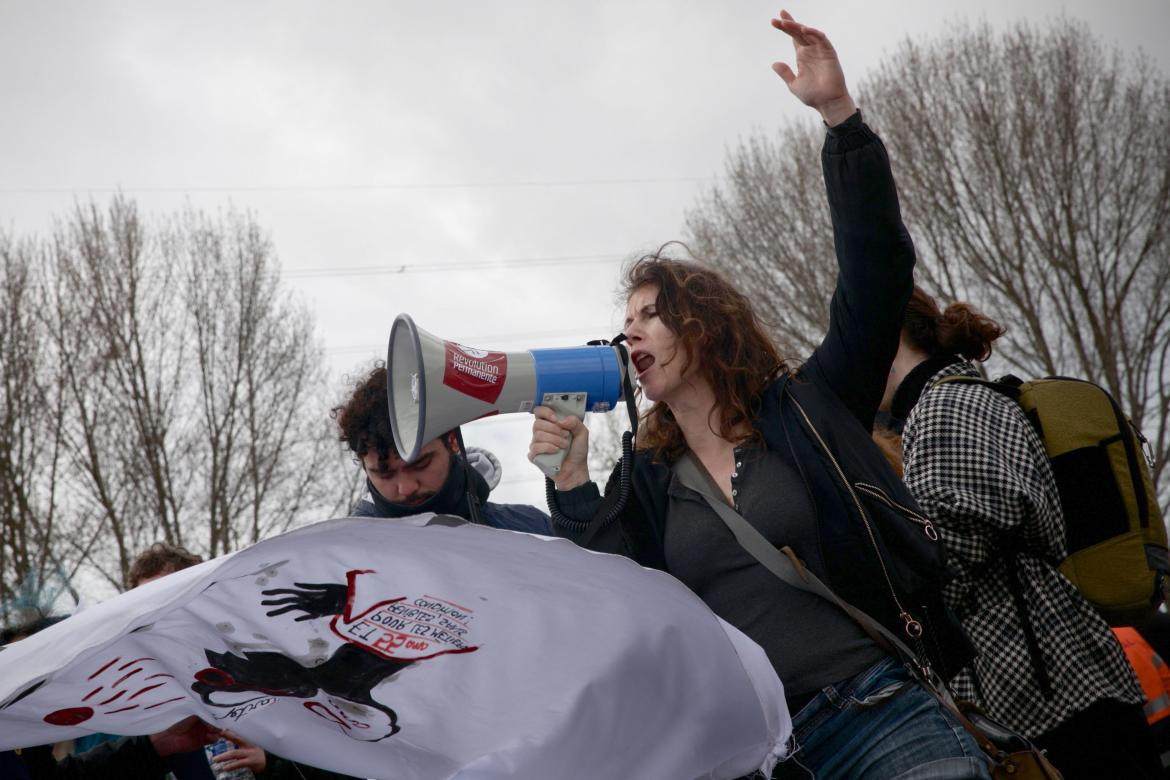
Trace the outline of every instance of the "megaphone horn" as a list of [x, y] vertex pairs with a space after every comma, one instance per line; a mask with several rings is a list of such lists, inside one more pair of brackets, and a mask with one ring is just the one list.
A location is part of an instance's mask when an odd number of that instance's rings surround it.
[[[538, 405], [550, 406], [561, 416], [610, 411], [621, 398], [622, 382], [628, 369], [615, 347], [609, 345], [527, 350], [512, 352], [478, 349], [441, 339], [417, 327], [409, 315], [401, 313], [394, 321], [390, 335], [387, 359], [387, 391], [392, 431], [397, 452], [407, 462], [414, 460], [427, 442], [460, 425], [495, 414], [530, 412]], [[535, 462], [550, 478], [558, 473], [568, 448], [554, 454], [537, 456]]]

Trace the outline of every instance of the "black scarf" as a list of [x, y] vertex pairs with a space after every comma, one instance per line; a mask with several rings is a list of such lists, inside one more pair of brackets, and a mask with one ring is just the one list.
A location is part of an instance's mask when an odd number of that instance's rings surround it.
[[[450, 469], [448, 477], [437, 493], [420, 504], [408, 505], [391, 502], [381, 495], [367, 477], [367, 485], [373, 502], [382, 517], [400, 517], [428, 512], [454, 515], [470, 520], [472, 516], [468, 495], [474, 495], [481, 506], [485, 503], [490, 493], [490, 489], [484, 477], [452, 453], [448, 453], [450, 460]], [[470, 490], [468, 485], [470, 473]]]
[[921, 362], [908, 373], [896, 390], [892, 400], [889, 414], [892, 422], [891, 428], [900, 433], [911, 411], [918, 401], [929, 379], [944, 368], [962, 359], [953, 355], [936, 355]]

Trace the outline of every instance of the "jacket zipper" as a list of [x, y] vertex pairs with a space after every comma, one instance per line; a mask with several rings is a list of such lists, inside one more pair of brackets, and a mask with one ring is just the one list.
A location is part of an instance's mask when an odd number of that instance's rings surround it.
[[923, 633], [922, 625], [905, 609], [897, 595], [868, 518], [853, 486], [848, 480], [834, 455], [825, 443], [803, 408], [796, 398], [789, 394], [789, 396], [805, 423], [832, 464], [839, 478], [851, 497], [862, 521], [877, 558], [889, 591], [901, 618], [904, 622], [903, 631], [913, 639], [919, 639]]
[[882, 502], [891, 508], [906, 516], [909, 520], [922, 526], [925, 535], [932, 541], [937, 541], [939, 537], [938, 533], [930, 519], [893, 500], [879, 487], [862, 482], [857, 482], [854, 487]]

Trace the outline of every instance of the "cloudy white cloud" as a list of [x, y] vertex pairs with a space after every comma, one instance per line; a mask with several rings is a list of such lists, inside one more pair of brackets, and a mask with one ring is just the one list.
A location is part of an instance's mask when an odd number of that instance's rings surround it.
[[[779, 7], [757, 0], [667, 2], [602, 0], [593, 3], [219, 2], [184, 3], [112, 2], [26, 3], [0, 0], [0, 226], [18, 233], [42, 231], [77, 198], [122, 187], [148, 212], [166, 213], [187, 202], [211, 210], [230, 202], [250, 210], [269, 228], [292, 285], [315, 311], [331, 365], [338, 375], [380, 355], [393, 316], [407, 310], [423, 328], [479, 346], [513, 349], [575, 343], [612, 332], [620, 322], [613, 302], [619, 257], [680, 236], [685, 211], [721, 171], [725, 150], [741, 137], [809, 112], [788, 96], [768, 64], [791, 55], [787, 42], [767, 24]], [[788, 6], [797, 17], [828, 31], [842, 55], [848, 77], [854, 83], [905, 35], [932, 34], [954, 18], [1041, 21], [1060, 13], [1086, 19], [1102, 37], [1131, 50], [1142, 46], [1169, 72], [1170, 5], [1163, 0], [1121, 0], [1115, 3], [999, 0], [817, 3], [801, 0]], [[524, 461], [526, 419], [467, 427], [467, 439], [496, 449], [506, 468], [500, 499], [542, 502], [539, 474]], [[329, 274], [359, 266], [408, 268], [406, 273]], [[536, 265], [503, 261], [585, 257], [580, 263]], [[461, 263], [459, 270], [421, 271], [419, 266]]]

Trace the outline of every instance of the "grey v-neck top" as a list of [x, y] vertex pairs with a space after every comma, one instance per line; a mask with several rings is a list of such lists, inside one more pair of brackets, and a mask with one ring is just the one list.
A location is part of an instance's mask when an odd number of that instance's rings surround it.
[[[663, 542], [668, 571], [702, 598], [712, 611], [762, 646], [783, 683], [790, 706], [802, 704], [822, 688], [862, 672], [886, 655], [845, 612], [818, 596], [790, 587], [761, 565], [739, 545], [728, 528], [700, 494], [683, 485], [674, 474], [668, 490], [668, 508]], [[799, 473], [779, 456], [760, 447], [736, 448], [732, 484], [735, 509], [776, 547], [789, 545], [814, 573], [823, 577], [824, 567], [816, 531], [815, 510]]]

